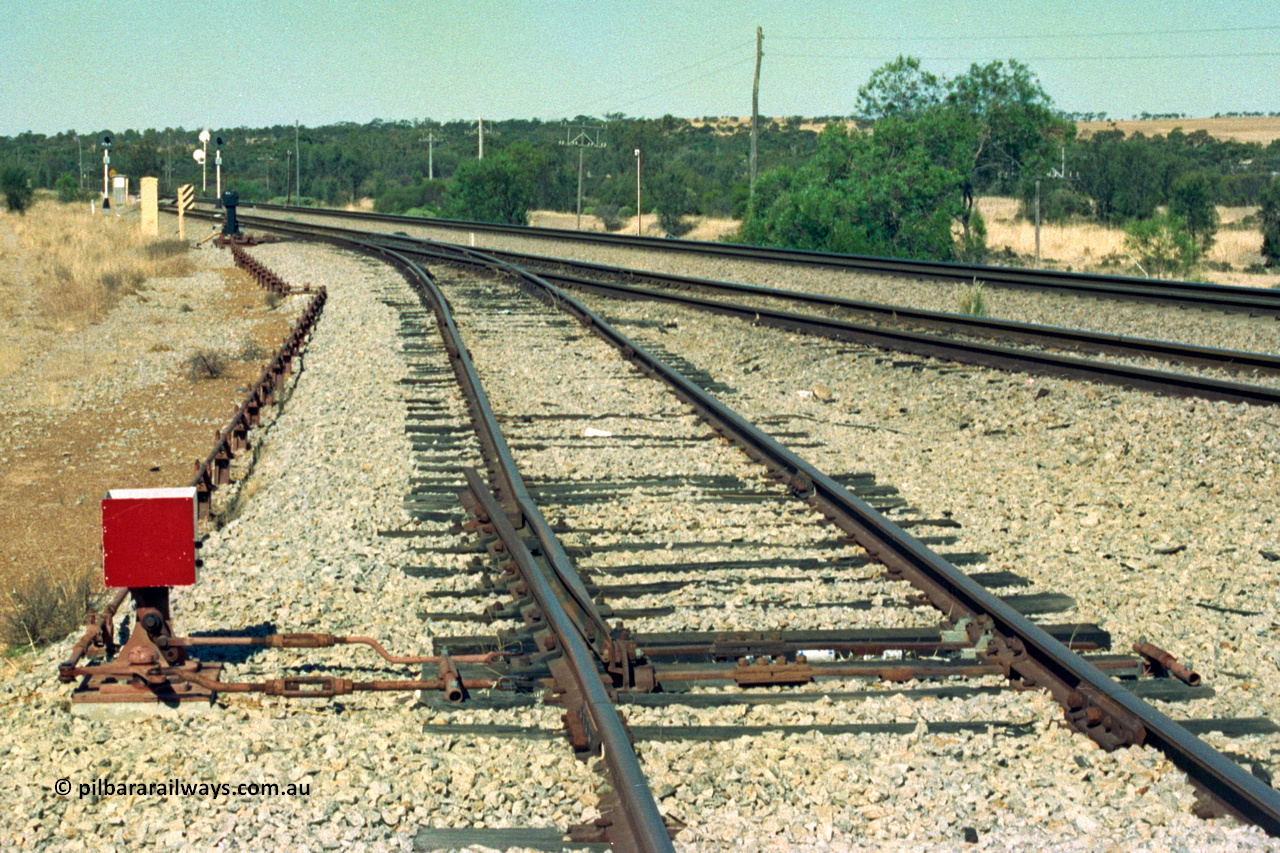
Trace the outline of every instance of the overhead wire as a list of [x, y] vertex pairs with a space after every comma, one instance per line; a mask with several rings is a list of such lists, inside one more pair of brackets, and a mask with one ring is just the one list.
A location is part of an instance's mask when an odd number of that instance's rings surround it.
[[[1018, 57], [1019, 62], [1096, 61], [1194, 59], [1255, 58], [1280, 56], [1280, 51], [1260, 51], [1256, 52], [1210, 53], [1129, 54], [1074, 56], [1061, 54], [1045, 56], [1032, 56]], [[883, 59], [883, 53], [869, 54], [833, 54], [797, 53], [774, 51], [773, 55], [781, 58], [798, 59], [815, 59], [838, 60], [844, 59], [863, 60], [876, 60]], [[971, 55], [935, 55], [915, 57], [923, 61], [960, 61], [971, 60], [975, 57]]]
[[[1093, 39], [1115, 37], [1160, 36], [1167, 35], [1254, 32], [1267, 32], [1280, 30], [1280, 25], [1263, 25], [1265, 26], [1209, 27], [1070, 33], [1057, 32], [1038, 34], [995, 34], [973, 35], [966, 34], [929, 36], [913, 35], [910, 41], [968, 41], [1072, 39], [1081, 38]], [[775, 34], [770, 36], [771, 41], [851, 41], [880, 42], [886, 39], [886, 35], [820, 36], [792, 36]]]
[[[589, 107], [603, 105], [614, 111], [619, 107], [640, 103], [692, 83], [754, 61], [754, 54], [733, 61], [713, 69], [709, 73], [683, 77], [671, 85], [630, 100], [620, 100], [627, 95], [696, 68], [700, 68], [734, 52], [755, 46], [753, 40], [738, 43], [710, 56], [651, 77], [627, 87], [593, 99], [583, 106]], [[589, 114], [584, 110], [572, 111], [565, 108], [561, 114]]]

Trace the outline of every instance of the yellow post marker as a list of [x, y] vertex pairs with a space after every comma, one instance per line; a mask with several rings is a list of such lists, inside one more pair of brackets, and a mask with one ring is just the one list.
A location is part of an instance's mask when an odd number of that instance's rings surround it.
[[185, 210], [190, 209], [194, 203], [194, 190], [193, 185], [187, 184], [179, 187], [177, 194], [177, 204], [179, 235], [180, 239], [185, 239], [185, 229], [184, 216]]
[[142, 177], [140, 183], [141, 199], [140, 222], [141, 231], [145, 236], [158, 237], [158, 177]]

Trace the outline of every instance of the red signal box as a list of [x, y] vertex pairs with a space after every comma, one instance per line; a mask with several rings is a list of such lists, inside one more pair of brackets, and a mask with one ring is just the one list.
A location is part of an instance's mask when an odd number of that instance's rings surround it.
[[193, 585], [196, 580], [197, 501], [195, 487], [109, 490], [102, 501], [103, 553], [104, 581], [106, 586], [136, 588]]

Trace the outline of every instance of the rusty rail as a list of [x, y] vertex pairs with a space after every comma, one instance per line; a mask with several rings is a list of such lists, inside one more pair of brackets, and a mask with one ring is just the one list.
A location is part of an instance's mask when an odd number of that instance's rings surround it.
[[476, 430], [484, 439], [486, 461], [498, 488], [491, 489], [474, 468], [463, 469], [469, 485], [464, 502], [475, 517], [474, 526], [497, 538], [504, 552], [517, 564], [539, 606], [546, 629], [539, 641], [543, 649], [558, 652], [549, 665], [566, 711], [563, 718], [571, 742], [583, 755], [599, 754], [609, 783], [601, 793], [601, 818], [592, 826], [574, 828], [575, 838], [605, 840], [619, 853], [664, 853], [675, 850], [621, 716], [597, 669], [609, 661], [608, 651], [601, 658], [601, 645], [609, 643], [609, 628], [567, 560], [550, 559], [549, 576], [543, 575], [515, 527], [522, 526], [540, 537], [551, 529], [529, 496], [443, 296], [427, 272], [400, 253], [379, 249], [379, 253], [398, 266], [435, 315], [452, 365], [467, 398]]
[[238, 266], [245, 268], [266, 288], [277, 293], [314, 292], [314, 296], [273, 358], [268, 362], [226, 428], [215, 434], [215, 445], [203, 462], [195, 461], [193, 477], [189, 484], [197, 489], [198, 518], [205, 519], [209, 515], [212, 493], [217, 487], [230, 484], [230, 464], [237, 453], [248, 448], [248, 432], [260, 423], [262, 409], [271, 405], [286, 376], [292, 373], [294, 364], [308, 340], [327, 300], [327, 290], [322, 287], [312, 292], [309, 286], [301, 289], [293, 288], [238, 246], [232, 244], [231, 249]]
[[[671, 255], [677, 253], [787, 264], [795, 266], [840, 269], [967, 283], [977, 279], [993, 287], [1009, 287], [1235, 311], [1280, 313], [1280, 295], [1275, 290], [1171, 280], [1141, 279], [1128, 276], [880, 257], [702, 241], [495, 223], [472, 222], [324, 208], [307, 208], [306, 216], [352, 221], [353, 228], [341, 229], [354, 234], [367, 223], [448, 230], [459, 233], [459, 242], [469, 233], [495, 234], [567, 242], [604, 244]], [[241, 203], [240, 223], [278, 231], [278, 224], [291, 225], [276, 217], [296, 214], [298, 210], [264, 203]], [[242, 212], [251, 208], [265, 215], [253, 215]]]
[[[198, 517], [202, 519], [208, 518], [212, 492], [219, 486], [228, 484], [230, 464], [236, 453], [248, 448], [248, 431], [259, 423], [262, 408], [271, 404], [284, 378], [293, 371], [293, 364], [308, 340], [327, 300], [327, 292], [323, 287], [313, 291], [308, 287], [303, 292], [315, 292], [313, 298], [249, 392], [226, 428], [216, 433], [214, 446], [204, 461], [194, 462], [194, 474], [188, 485], [196, 488]], [[73, 647], [67, 660], [59, 664], [62, 673], [74, 671], [80, 660], [89, 653], [110, 655], [113, 649], [114, 617], [130, 591], [120, 588], [101, 613], [90, 615], [86, 631]], [[232, 252], [238, 263], [251, 262], [259, 269], [254, 278], [268, 274], [281, 283], [276, 285], [264, 283], [265, 287], [281, 294], [295, 291], [255, 261], [239, 247], [232, 245]]]
[[1280, 836], [1280, 794], [1190, 733], [1187, 729], [1119, 685], [1101, 671], [830, 478], [627, 337], [573, 297], [538, 276], [480, 252], [466, 250], [473, 263], [511, 276], [533, 295], [570, 314], [648, 374], [662, 379], [718, 432], [765, 466], [800, 499], [807, 501], [887, 567], [889, 575], [909, 579], [942, 611], [969, 615], [968, 632], [972, 641], [986, 640], [985, 660], [997, 664], [1016, 684], [1045, 688], [1064, 708], [1068, 723], [1107, 749], [1144, 743], [1162, 750], [1223, 811], [1257, 824], [1270, 834]]
[[600, 804], [601, 817], [593, 828], [582, 828], [581, 841], [594, 829], [614, 850], [628, 852], [674, 850], [669, 834], [641, 768], [623, 719], [597, 670], [598, 658], [561, 604], [557, 594], [510, 521], [505, 510], [474, 468], [466, 468], [468, 510], [504, 545], [505, 551], [518, 565], [542, 611], [547, 629], [539, 641], [544, 648], [560, 653], [549, 662], [566, 711], [562, 718], [574, 747], [587, 754], [601, 754], [612, 786], [602, 792]]
[[264, 264], [254, 258], [238, 244], [229, 244], [235, 265], [249, 273], [260, 285], [269, 291], [282, 295], [300, 292], [313, 292], [309, 284], [299, 287], [291, 285]]
[[[1160, 749], [1224, 810], [1257, 824], [1272, 835], [1280, 835], [1280, 795], [1115, 682], [1016, 612], [1011, 612], [991, 594], [840, 486], [622, 335], [579, 302], [542, 279], [482, 253], [468, 252], [474, 263], [513, 277], [541, 298], [576, 316], [583, 324], [612, 344], [647, 373], [663, 378], [717, 430], [767, 466], [801, 498], [811, 502], [885, 564], [892, 573], [910, 578], [934, 600], [957, 612], [970, 614], [970, 637], [989, 636], [986, 655], [1017, 683], [1045, 687], [1064, 705], [1068, 721], [1110, 749], [1126, 743], [1144, 743]], [[264, 221], [260, 224], [272, 230], [348, 245], [391, 259], [419, 289], [429, 279], [416, 264], [388, 246], [407, 242], [347, 229], [306, 228], [300, 225]], [[418, 241], [413, 253], [420, 254], [429, 241]], [[511, 505], [504, 505], [503, 514], [512, 513]]]

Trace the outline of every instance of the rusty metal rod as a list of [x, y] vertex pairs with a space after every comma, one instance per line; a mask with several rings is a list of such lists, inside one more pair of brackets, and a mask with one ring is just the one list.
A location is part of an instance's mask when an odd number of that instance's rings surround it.
[[[222, 682], [210, 677], [174, 668], [161, 668], [157, 672], [163, 676], [195, 684], [216, 693], [261, 693], [289, 698], [326, 698], [358, 692], [392, 692], [422, 690], [443, 691], [451, 687], [446, 679], [356, 681], [349, 679], [326, 676], [277, 678], [258, 682]], [[498, 686], [500, 679], [463, 679], [461, 685], [468, 689], [490, 689]]]
[[1201, 682], [1201, 676], [1183, 665], [1169, 652], [1148, 642], [1143, 641], [1133, 645], [1133, 651], [1143, 657], [1148, 663], [1148, 669], [1163, 669], [1176, 678], [1191, 686], [1198, 686]]
[[504, 652], [493, 652], [481, 654], [449, 656], [393, 656], [374, 638], [336, 635], [321, 633], [278, 633], [259, 637], [249, 636], [205, 637], [176, 637], [158, 638], [157, 643], [160, 647], [180, 647], [259, 646], [271, 648], [322, 648], [337, 645], [365, 645], [370, 647], [388, 662], [398, 664], [442, 664], [450, 660], [463, 663], [493, 663], [511, 655]]
[[88, 627], [86, 631], [73, 647], [69, 658], [60, 664], [60, 680], [67, 682], [71, 678], [65, 677], [61, 673], [71, 671], [87, 651], [89, 646], [95, 638], [102, 635], [104, 627], [113, 625], [116, 612], [129, 593], [128, 588], [121, 588], [103, 610]]

